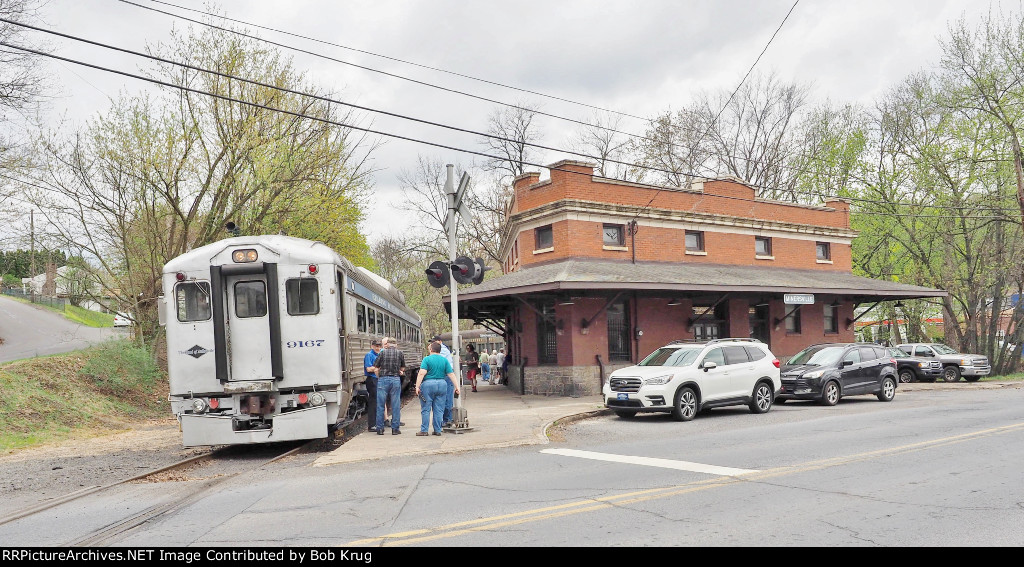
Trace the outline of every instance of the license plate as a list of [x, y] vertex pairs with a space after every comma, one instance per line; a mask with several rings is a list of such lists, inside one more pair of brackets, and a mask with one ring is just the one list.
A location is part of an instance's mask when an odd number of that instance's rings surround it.
[[620, 400], [629, 400], [629, 396], [628, 393], [618, 393], [617, 395], [617, 399]]

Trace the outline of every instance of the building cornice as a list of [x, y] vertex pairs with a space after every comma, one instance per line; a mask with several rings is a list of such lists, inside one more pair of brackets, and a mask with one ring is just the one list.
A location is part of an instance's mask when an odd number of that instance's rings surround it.
[[[506, 221], [503, 237], [502, 258], [506, 257], [517, 233], [526, 225], [537, 223], [546, 224], [550, 221], [565, 219], [579, 220], [588, 215], [618, 219], [637, 220], [641, 225], [654, 226], [695, 225], [752, 231], [763, 233], [772, 232], [782, 234], [819, 236], [841, 241], [851, 241], [859, 233], [851, 229], [821, 226], [716, 214], [643, 207], [574, 199], [561, 199], [532, 209], [514, 214]], [[827, 211], [835, 210], [829, 207], [801, 207]], [[773, 201], [758, 201], [768, 204], [777, 204]]]

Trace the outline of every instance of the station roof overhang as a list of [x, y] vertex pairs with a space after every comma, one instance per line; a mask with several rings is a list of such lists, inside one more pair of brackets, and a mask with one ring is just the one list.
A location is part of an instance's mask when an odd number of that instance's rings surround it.
[[[673, 295], [681, 298], [720, 295], [726, 293], [780, 297], [784, 294], [817, 294], [838, 297], [843, 301], [857, 304], [911, 299], [947, 297], [948, 293], [942, 290], [858, 276], [846, 272], [830, 270], [813, 270], [699, 263], [628, 262], [568, 259], [529, 267], [485, 281], [481, 285], [459, 290], [458, 297], [460, 317], [477, 320], [499, 318], [525, 296], [537, 295], [586, 296], [607, 296], [623, 291], [634, 291], [647, 295]], [[443, 298], [447, 312], [451, 311], [450, 294]]]

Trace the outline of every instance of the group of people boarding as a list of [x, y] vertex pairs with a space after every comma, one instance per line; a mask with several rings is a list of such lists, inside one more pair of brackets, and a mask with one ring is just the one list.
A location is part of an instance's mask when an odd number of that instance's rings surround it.
[[[367, 410], [368, 428], [383, 436], [385, 428], [390, 427], [393, 435], [401, 434], [400, 426], [404, 425], [400, 419], [401, 378], [405, 371], [404, 353], [397, 348], [397, 341], [390, 337], [371, 340], [371, 349], [364, 357], [365, 383], [368, 397]], [[461, 391], [454, 358], [451, 351], [441, 340], [441, 336], [434, 336], [428, 347], [429, 353], [421, 362], [417, 376], [415, 389], [421, 403], [421, 428], [416, 436], [442, 435], [442, 428], [452, 426], [454, 400]], [[506, 371], [504, 350], [478, 353], [471, 343], [467, 348], [467, 376], [472, 386], [472, 391], [477, 391], [477, 374], [482, 371], [482, 381], [500, 385]]]

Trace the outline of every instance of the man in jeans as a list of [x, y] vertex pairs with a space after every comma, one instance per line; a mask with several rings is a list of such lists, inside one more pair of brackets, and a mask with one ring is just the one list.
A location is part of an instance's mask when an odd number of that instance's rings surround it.
[[376, 429], [377, 385], [378, 381], [377, 370], [374, 364], [382, 348], [382, 341], [378, 339], [371, 339], [371, 349], [364, 357], [364, 367], [365, 387], [367, 391], [367, 430]]
[[375, 361], [378, 377], [376, 424], [377, 435], [384, 435], [384, 429], [385, 405], [390, 401], [392, 412], [391, 421], [392, 435], [400, 435], [400, 415], [401, 377], [405, 371], [405, 365], [404, 354], [397, 347], [397, 340], [391, 337], [385, 337], [382, 341], [383, 348]]

